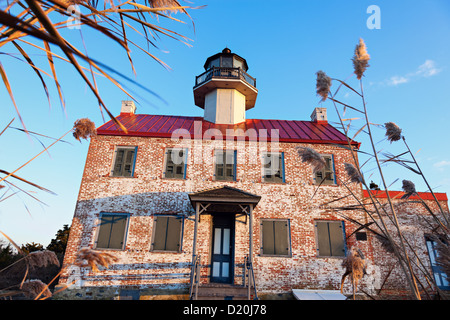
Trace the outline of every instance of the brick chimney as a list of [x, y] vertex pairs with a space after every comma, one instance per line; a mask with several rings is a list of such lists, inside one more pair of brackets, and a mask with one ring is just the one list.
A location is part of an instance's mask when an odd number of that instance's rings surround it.
[[120, 114], [135, 114], [136, 108], [134, 101], [127, 100], [123, 100], [125, 101], [122, 101], [121, 110]]
[[316, 107], [311, 115], [311, 121], [319, 123], [326, 124], [327, 122], [327, 109], [325, 108], [317, 107], [317, 109]]

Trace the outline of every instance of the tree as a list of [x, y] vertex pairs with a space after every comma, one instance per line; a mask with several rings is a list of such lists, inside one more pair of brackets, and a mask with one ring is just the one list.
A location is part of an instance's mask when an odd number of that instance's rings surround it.
[[38, 243], [32, 242], [30, 243], [26, 243], [26, 244], [21, 246], [21, 249], [24, 254], [28, 254], [32, 252], [39, 251], [40, 251], [44, 249], [43, 245]]
[[51, 240], [50, 244], [48, 245], [46, 249], [55, 252], [60, 259], [63, 255], [64, 255], [68, 240], [70, 231], [70, 228], [66, 223], [61, 230], [60, 228], [55, 235], [56, 236], [55, 238]]

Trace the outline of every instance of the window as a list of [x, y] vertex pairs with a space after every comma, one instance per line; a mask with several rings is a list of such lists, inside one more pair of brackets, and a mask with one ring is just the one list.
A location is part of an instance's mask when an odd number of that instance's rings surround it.
[[336, 184], [335, 176], [334, 171], [334, 159], [333, 155], [321, 155], [324, 159], [326, 164], [325, 168], [315, 173], [315, 184], [322, 185], [331, 185]]
[[186, 179], [187, 154], [187, 149], [167, 149], [166, 154], [166, 163], [164, 176], [165, 178]]
[[430, 238], [426, 237], [426, 243], [431, 264], [431, 268], [433, 272], [434, 277], [436, 284], [440, 289], [445, 290], [450, 290], [450, 284], [449, 282], [450, 280], [447, 275], [443, 272], [441, 268], [437, 263], [437, 259], [439, 256], [439, 254], [437, 250], [438, 243]]
[[228, 151], [216, 150], [215, 153], [215, 180], [225, 180], [236, 181], [236, 150], [232, 151]]
[[115, 151], [115, 158], [112, 173], [111, 175], [115, 177], [132, 177], [134, 173], [135, 162], [137, 150], [137, 147], [117, 147]]
[[261, 223], [262, 240], [261, 255], [276, 256], [290, 256], [291, 252], [290, 243], [290, 231], [289, 220], [275, 219], [277, 220], [265, 219]]
[[263, 182], [281, 183], [285, 183], [284, 170], [284, 152], [279, 153], [267, 153], [263, 154]]
[[122, 250], [124, 247], [126, 235], [128, 216], [127, 214], [116, 214], [102, 213], [100, 217], [99, 231], [97, 237], [96, 248], [101, 249], [117, 249]]
[[153, 231], [152, 240], [151, 251], [157, 251], [180, 252], [181, 250], [182, 232], [183, 218], [178, 216], [156, 216], [154, 219]]
[[315, 221], [316, 237], [316, 243], [318, 256], [331, 257], [344, 257], [346, 253], [345, 235], [344, 224], [342, 221]]
[[222, 56], [221, 67], [232, 68], [233, 66], [233, 60], [231, 56], [227, 57], [229, 56]]

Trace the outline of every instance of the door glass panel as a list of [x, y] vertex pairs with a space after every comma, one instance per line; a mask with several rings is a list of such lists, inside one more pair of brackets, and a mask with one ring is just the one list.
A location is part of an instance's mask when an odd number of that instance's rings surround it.
[[221, 228], [215, 228], [214, 239], [214, 254], [220, 254], [221, 252]]
[[222, 277], [229, 277], [229, 263], [227, 262], [223, 262], [222, 265]]
[[213, 266], [212, 275], [214, 277], [219, 277], [220, 275], [220, 262], [213, 262]]
[[228, 228], [224, 228], [223, 231], [224, 232], [223, 239], [223, 254], [225, 255], [229, 255], [230, 253], [230, 229]]

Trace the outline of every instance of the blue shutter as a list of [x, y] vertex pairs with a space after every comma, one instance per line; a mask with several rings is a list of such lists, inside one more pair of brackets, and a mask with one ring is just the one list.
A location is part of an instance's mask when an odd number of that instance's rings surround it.
[[234, 158], [233, 175], [234, 181], [237, 181], [237, 150], [234, 150]]
[[336, 184], [336, 176], [335, 167], [334, 158], [334, 154], [332, 154], [331, 157], [333, 172], [334, 184]]
[[138, 147], [136, 146], [134, 151], [134, 155], [133, 164], [131, 172], [131, 177], [134, 177], [135, 163], [136, 165], [137, 153]]
[[282, 152], [281, 155], [282, 168], [280, 168], [282, 171], [282, 182], [285, 183], [285, 169], [284, 156], [284, 152]]
[[188, 148], [186, 148], [185, 151], [185, 156], [184, 171], [183, 179], [186, 179], [187, 164], [188, 160]]

